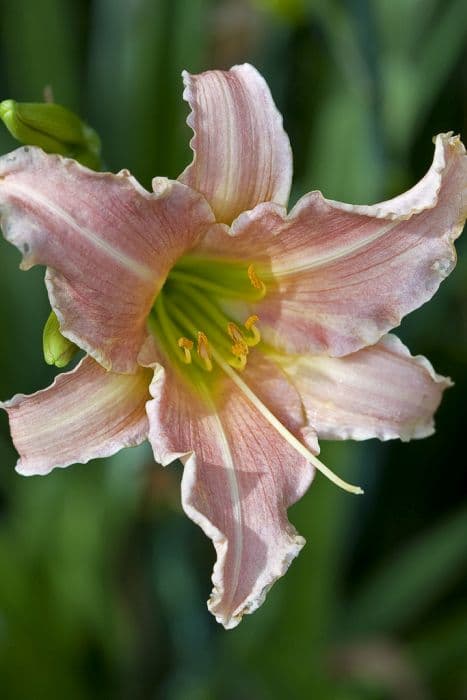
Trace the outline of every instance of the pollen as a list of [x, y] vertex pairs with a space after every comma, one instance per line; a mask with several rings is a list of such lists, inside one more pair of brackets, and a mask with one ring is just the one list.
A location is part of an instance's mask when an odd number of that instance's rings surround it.
[[[262, 298], [266, 286], [258, 276], [253, 264], [243, 263], [227, 269], [225, 277], [221, 274], [219, 279], [213, 274], [218, 272], [216, 267], [205, 279], [201, 276], [205, 270], [212, 270], [203, 260], [199, 265], [172, 270], [156, 300], [151, 317], [156, 338], [159, 336], [169, 359], [184, 367], [183, 375], [192, 378], [197, 385], [205, 381], [216, 382], [219, 374], [216, 368], [220, 361], [227, 363], [231, 368], [240, 371], [245, 368], [253, 348], [262, 340], [256, 325], [259, 321], [258, 315], [236, 316], [238, 305], [228, 303], [233, 287], [237, 286], [236, 293], [232, 297], [232, 301], [247, 302], [249, 306]], [[231, 285], [232, 290], [222, 286], [226, 280]], [[206, 372], [213, 373], [209, 379], [202, 376]]]
[[211, 359], [211, 353], [208, 340], [206, 334], [200, 331], [198, 332], [197, 353], [207, 371], [212, 371], [213, 366]]
[[263, 293], [265, 293], [266, 289], [265, 283], [261, 281], [257, 275], [253, 264], [250, 264], [247, 270], [248, 276], [250, 280], [251, 284], [254, 288], [259, 290]]
[[248, 353], [248, 347], [244, 342], [240, 342], [232, 345], [231, 351], [234, 356], [239, 357], [246, 356]]
[[193, 346], [193, 342], [185, 337], [180, 337], [178, 340], [178, 347], [182, 349], [184, 354], [181, 360], [186, 364], [191, 364], [192, 360], [191, 353]]
[[[232, 353], [236, 359], [234, 365], [235, 367], [243, 369], [246, 364], [246, 358], [249, 350], [247, 342], [244, 336], [238, 327], [233, 322], [229, 322], [227, 327], [228, 333], [231, 338], [234, 342], [231, 348]], [[240, 368], [239, 364], [238, 360], [240, 360]]]
[[232, 340], [237, 344], [241, 344], [245, 345], [245, 339], [242, 333], [238, 327], [233, 322], [229, 322], [227, 326], [228, 333]]

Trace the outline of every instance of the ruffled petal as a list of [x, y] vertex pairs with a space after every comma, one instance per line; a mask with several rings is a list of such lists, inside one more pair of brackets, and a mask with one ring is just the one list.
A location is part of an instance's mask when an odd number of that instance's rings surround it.
[[397, 438], [404, 440], [426, 437], [434, 432], [433, 416], [440, 403], [443, 391], [452, 384], [450, 380], [437, 374], [426, 358], [412, 355], [396, 336], [389, 334], [381, 339], [377, 344], [341, 358], [303, 355], [278, 357], [278, 361], [299, 390], [309, 421], [316, 429], [320, 438], [329, 439], [349, 439], [360, 440], [374, 438], [385, 440]]
[[187, 121], [195, 133], [191, 143], [195, 158], [178, 179], [203, 194], [211, 205], [219, 222], [229, 223], [243, 211], [250, 209], [262, 202], [272, 201], [285, 206], [289, 196], [292, 174], [292, 156], [289, 140], [282, 126], [282, 118], [276, 108], [267, 85], [261, 75], [250, 65], [244, 64], [225, 71], [210, 71], [197, 75], [183, 74], [185, 87], [184, 98], [192, 109]]
[[[253, 612], [263, 602], [267, 592], [275, 580], [283, 575], [304, 544], [304, 540], [287, 520], [287, 508], [304, 494], [312, 479], [313, 469], [295, 451], [284, 438], [280, 437], [243, 394], [226, 380], [215, 406], [206, 399], [199, 398], [167, 369], [158, 366], [150, 389], [153, 399], [147, 406], [150, 424], [149, 437], [157, 461], [165, 465], [178, 458], [185, 464], [182, 485], [182, 502], [186, 513], [213, 541], [217, 556], [212, 578], [214, 587], [207, 607], [226, 628], [236, 627], [244, 614]], [[299, 396], [284, 376], [270, 362], [263, 370], [275, 376], [262, 398], [281, 388], [275, 399], [276, 404], [284, 397], [286, 408], [278, 415], [297, 436], [301, 434], [304, 418]], [[261, 372], [257, 377], [258, 385], [262, 385]]]
[[207, 202], [198, 194], [178, 182], [159, 179], [155, 182], [156, 193], [146, 192], [126, 170], [117, 175], [93, 172], [68, 159], [43, 153], [40, 149], [25, 147], [0, 159], [0, 201], [1, 223], [5, 237], [23, 252], [22, 270], [39, 263], [49, 266], [46, 279], [50, 300], [60, 322], [61, 332], [108, 369], [123, 372], [136, 370], [136, 357], [145, 336], [145, 321], [154, 298], [175, 260], [196, 242], [201, 232], [205, 232], [214, 219]]
[[[462, 231], [467, 211], [467, 160], [464, 147], [457, 136], [441, 135], [436, 138], [435, 156], [432, 167], [420, 183], [407, 193], [388, 202], [372, 206], [351, 206], [324, 199], [319, 192], [306, 195], [286, 219], [280, 207], [266, 203], [239, 217], [232, 225], [233, 239], [229, 255], [263, 262], [255, 268], [269, 289], [265, 299], [255, 309], [261, 320], [261, 330], [269, 342], [291, 352], [342, 356], [374, 343], [389, 330], [399, 324], [403, 316], [428, 301], [455, 265], [456, 257], [453, 242]], [[225, 232], [206, 236], [202, 243], [204, 254], [221, 255], [228, 245]]]
[[148, 422], [145, 410], [146, 401], [150, 398], [148, 389], [152, 374], [150, 370], [141, 368], [134, 374], [118, 374], [106, 371], [91, 358], [86, 357], [70, 372], [59, 374], [50, 387], [28, 396], [20, 394], [8, 401], [0, 404], [8, 413], [13, 442], [20, 456], [15, 470], [24, 475], [46, 474], [56, 467], [65, 467], [76, 462], [85, 463], [94, 458], [110, 456], [123, 448], [140, 444], [148, 437]]

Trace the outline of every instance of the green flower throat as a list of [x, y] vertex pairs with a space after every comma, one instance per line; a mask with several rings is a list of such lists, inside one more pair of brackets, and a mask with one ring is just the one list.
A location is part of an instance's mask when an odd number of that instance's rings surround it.
[[254, 265], [240, 262], [220, 261], [187, 256], [180, 259], [170, 272], [163, 287], [157, 297], [149, 317], [149, 327], [165, 353], [178, 369], [187, 370], [192, 379], [213, 371], [215, 360], [225, 363], [238, 370], [245, 369], [250, 348], [255, 346], [262, 340], [256, 325], [259, 318], [255, 315], [250, 315], [241, 323], [232, 319], [226, 309], [239, 302], [248, 305], [261, 300], [266, 292], [266, 286], [257, 276]]

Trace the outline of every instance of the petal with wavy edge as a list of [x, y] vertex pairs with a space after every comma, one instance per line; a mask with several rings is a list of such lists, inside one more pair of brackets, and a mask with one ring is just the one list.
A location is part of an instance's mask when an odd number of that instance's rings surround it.
[[214, 220], [209, 206], [201, 196], [180, 183], [161, 179], [155, 181], [156, 194], [147, 192], [125, 170], [118, 174], [92, 172], [69, 159], [47, 154], [36, 148], [22, 148], [0, 159], [0, 200], [1, 222], [5, 237], [23, 252], [22, 269], [28, 269], [35, 264], [48, 265], [46, 280], [51, 303], [59, 319], [62, 333], [108, 369], [123, 372], [136, 370], [136, 357], [145, 336], [145, 320], [154, 298], [175, 260], [186, 250], [190, 248]]
[[110, 456], [123, 448], [140, 444], [148, 437], [148, 422], [144, 407], [149, 397], [150, 370], [141, 367], [136, 374], [118, 374], [106, 371], [91, 358], [86, 357], [70, 372], [59, 374], [51, 386], [31, 395], [16, 395], [10, 400], [0, 404], [8, 413], [13, 442], [20, 456], [15, 470], [24, 475], [46, 474], [56, 467], [66, 467], [76, 462], [85, 463], [94, 458]]
[[[283, 575], [304, 544], [304, 540], [287, 520], [286, 509], [304, 494], [312, 480], [313, 470], [282, 437], [278, 435], [240, 391], [226, 380], [220, 403], [197, 397], [171, 373], [171, 369], [158, 366], [150, 389], [153, 399], [148, 405], [149, 437], [157, 461], [165, 465], [178, 458], [184, 463], [182, 486], [182, 502], [186, 513], [213, 541], [217, 555], [212, 579], [214, 588], [207, 607], [227, 629], [237, 626], [244, 614], [253, 612], [263, 602], [267, 592], [276, 579]], [[299, 397], [289, 382], [270, 363], [263, 365], [263, 372], [276, 375], [273, 381], [276, 390], [280, 382], [287, 408], [279, 417], [287, 423], [290, 430], [299, 435], [304, 421]], [[257, 366], [257, 383], [261, 386], [261, 368]], [[270, 396], [271, 385], [265, 392]], [[274, 401], [280, 402], [280, 393]]]
[[[453, 242], [462, 230], [467, 211], [467, 159], [463, 145], [457, 137], [439, 135], [436, 139], [434, 162], [427, 175], [408, 193], [387, 202], [372, 206], [352, 206], [324, 199], [319, 192], [311, 193], [300, 200], [286, 219], [281, 208], [267, 203], [239, 217], [232, 225], [233, 240], [230, 244], [230, 254], [250, 260], [264, 260], [263, 270], [257, 264], [257, 271], [270, 286], [265, 298], [253, 311], [260, 316], [262, 333], [269, 342], [291, 352], [342, 356], [374, 343], [389, 330], [399, 324], [403, 316], [428, 301], [455, 265], [456, 257]], [[206, 237], [201, 243], [203, 252], [221, 256], [228, 246], [227, 234], [220, 232]]]
[[320, 438], [362, 440], [372, 438], [384, 440], [399, 438], [403, 440], [426, 437], [434, 432], [433, 416], [440, 403], [443, 391], [451, 385], [450, 380], [437, 374], [427, 359], [421, 356], [412, 356], [409, 351], [395, 335], [386, 335], [376, 344], [344, 357], [336, 358], [321, 356], [279, 356], [278, 361], [295, 384], [301, 396], [310, 423], [314, 425]]
[[191, 145], [194, 155], [193, 161], [180, 176], [181, 181], [204, 194], [214, 210], [218, 221], [228, 224], [242, 212], [262, 202], [272, 201], [285, 206], [289, 196], [292, 174], [292, 156], [289, 140], [282, 126], [282, 118], [275, 106], [268, 87], [261, 75], [249, 64], [232, 67], [229, 71], [210, 71], [197, 75], [183, 74], [185, 87], [184, 98], [192, 109], [187, 121], [194, 133]]

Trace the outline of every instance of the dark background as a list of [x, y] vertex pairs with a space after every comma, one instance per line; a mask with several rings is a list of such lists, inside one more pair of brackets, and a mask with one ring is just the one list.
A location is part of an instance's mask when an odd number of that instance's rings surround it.
[[[416, 443], [325, 443], [323, 459], [345, 477], [366, 486], [363, 499], [344, 494], [320, 477], [289, 516], [309, 543], [284, 579], [274, 586], [264, 606], [230, 633], [217, 626], [206, 609], [213, 555], [211, 543], [181, 512], [179, 501], [180, 466], [155, 467], [147, 447], [123, 451], [115, 457], [29, 479], [16, 474], [5, 414], [0, 417], [0, 695], [3, 700], [147, 700], [256, 700], [308, 698], [315, 700], [465, 700], [467, 696], [467, 523], [465, 460], [467, 373], [467, 241], [460, 241], [458, 267], [431, 302], [404, 321], [398, 333], [414, 352], [428, 355], [438, 371], [455, 379], [437, 415], [437, 435]], [[250, 0], [1, 0], [0, 97], [40, 102], [45, 85], [51, 85], [55, 100], [75, 110], [100, 132], [106, 165], [113, 170], [128, 167], [147, 186], [153, 174], [176, 177], [190, 159], [180, 74], [183, 67], [193, 72], [250, 61], [264, 73], [284, 118], [295, 156], [295, 181], [292, 200], [315, 187], [344, 202], [370, 203], [393, 196], [412, 185], [427, 170], [433, 154], [432, 135], [451, 129], [466, 135], [466, 52], [467, 6], [464, 0]], [[49, 311], [41, 269], [19, 273], [17, 251], [0, 240], [0, 398], [45, 387], [56, 373], [42, 362], [41, 331]], [[0, 150], [5, 153], [16, 145], [2, 128]]]

